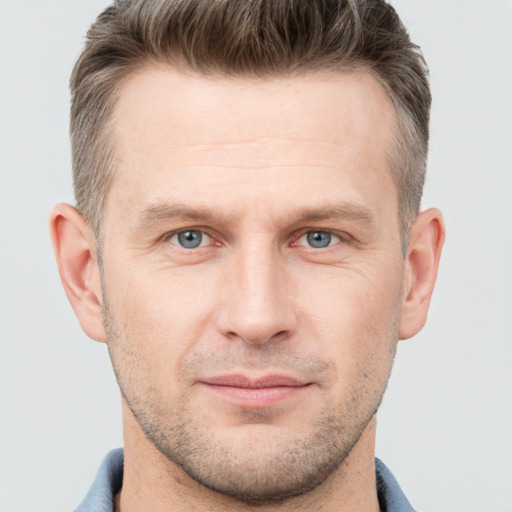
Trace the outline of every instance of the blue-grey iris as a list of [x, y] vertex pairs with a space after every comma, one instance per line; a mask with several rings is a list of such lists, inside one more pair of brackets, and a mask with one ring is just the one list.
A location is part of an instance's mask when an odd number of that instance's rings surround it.
[[178, 241], [181, 246], [187, 249], [191, 249], [199, 247], [202, 241], [202, 233], [199, 231], [194, 231], [185, 231], [178, 234]]
[[314, 248], [324, 248], [329, 246], [331, 242], [331, 234], [327, 232], [318, 231], [320, 232], [309, 232], [307, 235], [307, 241], [310, 246]]

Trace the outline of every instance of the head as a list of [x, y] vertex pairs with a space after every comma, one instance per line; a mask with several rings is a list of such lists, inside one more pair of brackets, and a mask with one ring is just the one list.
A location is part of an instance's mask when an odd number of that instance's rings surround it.
[[52, 233], [64, 287], [87, 335], [107, 343], [124, 401], [128, 440], [141, 435], [168, 470], [179, 471], [205, 488], [252, 504], [280, 501], [315, 490], [342, 472], [344, 460], [371, 451], [371, 427], [390, 373], [398, 339], [415, 335], [426, 319], [444, 235], [440, 214], [435, 209], [418, 215], [426, 155], [430, 99], [423, 61], [391, 7], [382, 2], [203, 1], [118, 1], [91, 27], [86, 48], [73, 73], [72, 139], [78, 211], [69, 206], [58, 206], [52, 215]]

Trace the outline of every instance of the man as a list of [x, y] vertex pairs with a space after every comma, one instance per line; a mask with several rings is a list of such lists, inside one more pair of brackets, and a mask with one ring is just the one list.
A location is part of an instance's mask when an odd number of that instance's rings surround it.
[[398, 340], [411, 337], [424, 326], [444, 238], [442, 216], [435, 208], [419, 214], [427, 151], [430, 95], [424, 62], [393, 9], [385, 1], [199, 0], [121, 0], [101, 14], [88, 33], [87, 44], [73, 72], [71, 126], [76, 207], [58, 204], [51, 216], [52, 237], [63, 285], [85, 333], [107, 345], [123, 398], [124, 450], [109, 454], [79, 511], [301, 510], [410, 511], [411, 507], [390, 472], [374, 457], [375, 417], [389, 377]]

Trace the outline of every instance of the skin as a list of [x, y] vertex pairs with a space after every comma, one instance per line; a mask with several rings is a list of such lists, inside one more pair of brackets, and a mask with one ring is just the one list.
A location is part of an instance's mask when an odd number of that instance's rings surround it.
[[[436, 209], [423, 212], [411, 230], [407, 256], [402, 255], [397, 193], [385, 154], [397, 120], [389, 96], [372, 76], [363, 72], [282, 78], [272, 80], [212, 79], [154, 66], [141, 71], [124, 83], [114, 120], [118, 168], [105, 204], [102, 266], [98, 264], [94, 236], [77, 211], [68, 205], [57, 205], [51, 219], [52, 236], [64, 286], [86, 334], [107, 344], [122, 394], [125, 443], [125, 477], [116, 505], [124, 512], [139, 510], [318, 510], [379, 511], [374, 476], [375, 415], [390, 374], [398, 339], [413, 336], [425, 322], [444, 237], [442, 217]], [[185, 231], [202, 237], [201, 245], [193, 249], [180, 246]], [[240, 384], [218, 385], [217, 378], [234, 377], [252, 383], [248, 390]], [[311, 247], [312, 233], [326, 243], [326, 247]], [[274, 379], [293, 379], [293, 385], [273, 384]], [[254, 389], [254, 381], [268, 378], [262, 389]]]

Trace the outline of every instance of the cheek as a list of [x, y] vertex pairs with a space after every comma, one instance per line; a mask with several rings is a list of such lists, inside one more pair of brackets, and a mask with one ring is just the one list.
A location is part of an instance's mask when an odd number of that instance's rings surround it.
[[303, 293], [299, 294], [302, 338], [315, 340], [316, 349], [332, 360], [336, 367], [339, 383], [346, 388], [366, 375], [381, 374], [383, 379], [387, 378], [395, 353], [398, 336], [402, 288], [400, 266], [384, 275], [354, 272], [324, 272], [324, 278], [317, 277], [311, 285], [303, 287]]
[[401, 302], [402, 281], [401, 266], [397, 264], [393, 269], [388, 266], [368, 269], [321, 269], [307, 278], [302, 280], [302, 284], [297, 290], [297, 295], [303, 318], [308, 318], [319, 328], [331, 334], [353, 332], [354, 335], [366, 333], [372, 333], [374, 338], [380, 334], [388, 337], [390, 331], [385, 329], [396, 316]]
[[145, 357], [155, 359], [155, 365], [161, 364], [176, 371], [180, 363], [193, 348], [197, 340], [201, 339], [209, 328], [213, 315], [215, 299], [214, 293], [215, 287], [212, 277], [191, 268], [178, 271], [171, 269], [132, 269], [117, 270], [112, 275], [112, 281], [106, 283], [108, 297], [112, 312], [122, 330], [126, 343]]
[[165, 416], [171, 408], [180, 403], [186, 395], [188, 381], [184, 369], [184, 363], [201, 335], [203, 313], [199, 309], [196, 301], [196, 312], [186, 300], [178, 300], [170, 288], [165, 287], [163, 291], [154, 287], [147, 281], [143, 284], [134, 281], [130, 291], [116, 301], [117, 308], [110, 308], [111, 321], [114, 330], [108, 341], [109, 350], [116, 376], [125, 397], [133, 408], [140, 411], [152, 411], [153, 417]]

